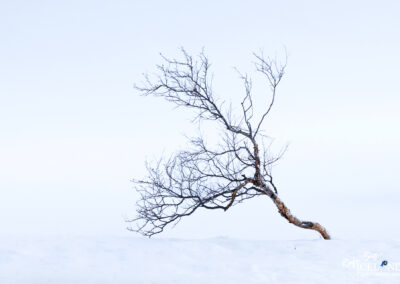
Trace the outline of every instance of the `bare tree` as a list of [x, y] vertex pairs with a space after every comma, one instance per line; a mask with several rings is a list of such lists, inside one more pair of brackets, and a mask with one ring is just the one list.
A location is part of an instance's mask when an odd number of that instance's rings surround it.
[[273, 201], [282, 217], [298, 227], [318, 231], [324, 239], [331, 239], [325, 228], [318, 223], [309, 221], [303, 221], [293, 215], [279, 197], [271, 172], [271, 167], [282, 155], [270, 156], [268, 146], [260, 147], [260, 140], [264, 146], [265, 137], [260, 133], [263, 123], [270, 112], [275, 100], [277, 88], [284, 74], [286, 64], [279, 64], [276, 60], [254, 53], [256, 71], [264, 75], [269, 85], [272, 96], [264, 111], [257, 120], [255, 119], [251, 79], [246, 75], [239, 74], [244, 86], [245, 92], [239, 117], [235, 120], [230, 109], [224, 111], [224, 105], [213, 94], [209, 60], [202, 51], [195, 59], [182, 48], [182, 59], [171, 59], [161, 55], [164, 63], [157, 66], [157, 74], [154, 78], [146, 74], [144, 84], [134, 87], [144, 95], [151, 95], [163, 98], [177, 105], [192, 109], [199, 121], [214, 121], [222, 127], [221, 143], [213, 147], [209, 146], [201, 136], [190, 140], [190, 146], [167, 160], [160, 159], [156, 165], [147, 165], [148, 178], [133, 181], [141, 197], [137, 204], [137, 218], [127, 221], [136, 223], [136, 228], [127, 228], [149, 237], [162, 232], [168, 224], [179, 222], [182, 217], [191, 215], [199, 208], [228, 210], [232, 206], [245, 200], [258, 196], [267, 196]]

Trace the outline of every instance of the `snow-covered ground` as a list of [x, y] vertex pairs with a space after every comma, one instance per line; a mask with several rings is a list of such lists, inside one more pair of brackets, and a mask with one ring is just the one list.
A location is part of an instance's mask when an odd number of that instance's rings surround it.
[[[399, 283], [400, 275], [400, 241], [301, 240], [289, 241], [251, 241], [226, 238], [217, 238], [197, 240], [163, 239], [152, 239], [138, 238], [132, 235], [132, 237], [28, 237], [0, 237], [0, 283], [86, 283], [231, 283]], [[385, 259], [389, 263], [385, 266], [380, 266]]]

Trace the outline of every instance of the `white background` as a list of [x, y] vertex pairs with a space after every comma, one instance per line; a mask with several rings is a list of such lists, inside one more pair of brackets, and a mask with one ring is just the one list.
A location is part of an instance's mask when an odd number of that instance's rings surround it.
[[[143, 72], [151, 72], [160, 60], [159, 51], [168, 56], [178, 56], [181, 45], [194, 55], [204, 47], [213, 65], [215, 93], [226, 101], [238, 102], [242, 98], [243, 89], [232, 66], [252, 74], [252, 52], [263, 49], [265, 54], [281, 57], [286, 47], [288, 55], [288, 69], [278, 91], [277, 102], [264, 128], [265, 132], [276, 139], [277, 149], [286, 143], [290, 144], [288, 152], [274, 169], [275, 178], [281, 197], [292, 211], [301, 218], [318, 221], [327, 227], [334, 238], [400, 238], [400, 232], [395, 219], [400, 213], [398, 175], [400, 153], [399, 110], [400, 104], [398, 78], [400, 62], [399, 1], [254, 1], [0, 1], [0, 234], [41, 234], [128, 235], [124, 218], [134, 217], [135, 193], [130, 179], [144, 177], [144, 161], [179, 149], [185, 145], [184, 133], [193, 134], [197, 126], [192, 124], [190, 111], [178, 109], [160, 99], [140, 97], [133, 88], [133, 83], [140, 83]], [[159, 237], [199, 238], [217, 236], [256, 239], [280, 239], [317, 238], [316, 234], [288, 225], [279, 215], [270, 200], [261, 198], [237, 206], [225, 213], [199, 211]], [[258, 107], [267, 101], [266, 84], [255, 76]]]

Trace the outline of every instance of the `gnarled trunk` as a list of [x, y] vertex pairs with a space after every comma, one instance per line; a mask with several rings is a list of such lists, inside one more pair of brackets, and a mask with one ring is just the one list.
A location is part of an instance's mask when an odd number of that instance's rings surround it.
[[307, 221], [303, 221], [293, 215], [290, 211], [277, 195], [269, 188], [263, 184], [264, 193], [272, 199], [275, 205], [276, 205], [281, 216], [288, 220], [288, 222], [294, 224], [294, 225], [304, 229], [309, 229], [314, 230], [320, 233], [322, 237], [326, 240], [330, 240], [331, 238], [329, 234], [325, 228], [323, 226], [316, 222]]

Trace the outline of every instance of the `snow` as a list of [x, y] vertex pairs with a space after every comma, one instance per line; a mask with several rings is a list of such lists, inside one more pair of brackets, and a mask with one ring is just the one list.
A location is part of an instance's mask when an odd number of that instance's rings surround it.
[[[241, 240], [222, 237], [209, 239], [188, 240], [178, 239], [140, 238], [132, 234], [128, 237], [92, 236], [61, 236], [32, 237], [24, 236], [0, 236], [0, 283], [164, 283], [331, 283], [399, 283], [400, 275], [400, 241], [390, 240], [381, 241], [363, 240], [337, 240], [325, 241], [321, 239], [311, 240], [275, 241], [267, 240]], [[388, 260], [388, 265], [380, 267], [383, 260]]]

